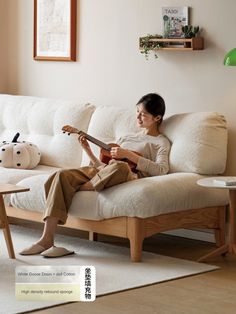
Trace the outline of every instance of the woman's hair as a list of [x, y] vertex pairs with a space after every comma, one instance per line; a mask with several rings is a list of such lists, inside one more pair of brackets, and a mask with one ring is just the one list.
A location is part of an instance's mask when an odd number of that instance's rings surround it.
[[163, 98], [159, 95], [155, 93], [150, 93], [146, 95], [145, 95], [138, 101], [137, 105], [142, 104], [147, 112], [151, 114], [156, 117], [156, 116], [160, 115], [161, 117], [161, 121], [160, 119], [159, 124], [162, 122], [164, 114], [165, 114], [165, 102]]

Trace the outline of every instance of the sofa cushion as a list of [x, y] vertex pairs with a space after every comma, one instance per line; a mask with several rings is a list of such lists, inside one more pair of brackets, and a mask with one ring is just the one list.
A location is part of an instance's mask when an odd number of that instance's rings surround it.
[[1, 167], [0, 170], [0, 184], [3, 184], [7, 183], [11, 184], [15, 184], [24, 179], [25, 178], [31, 177], [37, 175], [46, 173], [48, 175], [60, 169], [56, 167], [45, 166], [43, 165], [39, 165], [33, 169], [21, 169], [5, 168]]
[[[32, 178], [35, 176], [37, 177], [39, 174], [43, 174], [45, 173], [48, 175], [53, 173], [58, 170], [59, 170], [59, 168], [47, 166], [39, 165], [38, 166], [31, 170], [7, 168], [0, 167], [0, 184], [4, 184], [7, 183], [12, 184], [16, 184], [22, 180], [29, 177]], [[8, 194], [4, 196], [4, 200], [7, 205], [9, 205], [10, 201], [10, 194]]]
[[92, 114], [94, 110], [94, 106], [87, 104], [77, 104], [71, 101], [63, 101], [25, 96], [0, 95], [0, 141], [13, 138], [15, 132], [20, 132], [22, 138], [37, 145], [41, 153], [41, 159], [40, 164], [57, 167], [79, 167], [81, 162], [81, 157], [82, 151], [76, 136], [68, 136], [62, 133], [61, 128], [66, 124], [72, 125], [86, 132]]
[[[118, 108], [111, 106], [101, 106], [96, 109], [91, 118], [88, 130], [88, 134], [104, 142], [109, 143], [114, 143], [120, 137], [129, 134], [135, 133], [140, 131], [136, 125], [136, 109], [134, 105], [132, 109]], [[86, 153], [83, 151], [82, 160], [82, 165], [84, 166], [89, 164], [89, 159]], [[96, 156], [99, 157], [100, 148], [95, 145], [90, 143], [91, 146]]]
[[[155, 216], [166, 213], [175, 212], [182, 210], [194, 209], [215, 206], [222, 206], [228, 204], [228, 191], [221, 189], [208, 189], [198, 186], [195, 182], [199, 179], [204, 177], [200, 175], [191, 173], [175, 173], [162, 176], [144, 178], [128, 182], [112, 187], [101, 192], [85, 191], [77, 192], [74, 197], [69, 211], [69, 215], [85, 219], [100, 220], [107, 218], [120, 217], [120, 216], [139, 217], [143, 218]], [[13, 206], [31, 210], [36, 210], [42, 212], [45, 206], [44, 187], [44, 183], [49, 175], [40, 175], [30, 178], [25, 178], [17, 184], [23, 186], [30, 187], [30, 191], [25, 193], [11, 194], [11, 202]]]
[[[214, 175], [223, 173], [226, 167], [227, 147], [227, 131], [225, 118], [220, 114], [213, 112], [197, 112], [193, 113], [177, 114], [165, 119], [160, 130], [171, 140], [172, 144], [170, 155], [170, 173], [179, 172], [190, 172], [208, 175]], [[136, 122], [135, 107], [131, 110], [106, 106], [103, 106], [96, 109], [91, 119], [88, 130], [89, 134], [107, 143], [116, 141], [121, 136], [137, 132]], [[88, 165], [89, 161], [87, 155], [83, 152], [82, 165]], [[98, 157], [100, 149], [91, 144]]]
[[194, 113], [189, 113], [173, 115], [165, 120], [162, 126], [163, 133], [171, 140], [172, 144], [170, 155], [170, 172], [191, 172], [209, 175], [221, 174], [225, 171], [227, 155], [227, 130], [225, 118], [220, 114], [213, 112], [196, 112]]
[[[48, 178], [50, 174], [46, 174], [36, 175], [32, 177], [28, 177], [20, 181], [18, 185], [31, 188], [29, 192], [12, 194], [10, 201], [12, 206], [28, 210], [39, 212], [43, 214], [45, 206], [45, 199], [44, 184]], [[87, 191], [76, 193], [73, 199], [70, 209], [70, 213], [77, 215], [78, 211], [82, 212], [82, 217], [86, 217], [86, 219], [101, 220], [101, 218], [98, 214], [97, 205], [98, 205], [97, 200], [99, 193], [95, 192]]]

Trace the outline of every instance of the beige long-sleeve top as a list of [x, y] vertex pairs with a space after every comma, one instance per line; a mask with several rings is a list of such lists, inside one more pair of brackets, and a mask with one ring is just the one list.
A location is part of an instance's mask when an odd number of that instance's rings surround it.
[[169, 169], [169, 154], [171, 145], [169, 140], [165, 136], [161, 134], [157, 136], [152, 136], [142, 133], [144, 132], [138, 132], [140, 133], [125, 136], [120, 138], [117, 142], [122, 148], [131, 150], [140, 153], [142, 157], [139, 158], [138, 163], [136, 168], [138, 171], [138, 177], [144, 177], [162, 175], [168, 173]]

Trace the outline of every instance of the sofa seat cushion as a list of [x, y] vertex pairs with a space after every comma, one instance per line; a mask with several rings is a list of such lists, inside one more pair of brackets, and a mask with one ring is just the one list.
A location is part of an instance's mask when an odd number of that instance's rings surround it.
[[[222, 206], [228, 204], [228, 192], [225, 190], [203, 188], [197, 185], [197, 180], [204, 177], [200, 175], [191, 173], [175, 173], [162, 176], [150, 177], [124, 183], [105, 190], [99, 193], [91, 191], [85, 191], [77, 192], [73, 199], [72, 204], [69, 211], [69, 215], [85, 219], [99, 220], [116, 217], [124, 216], [145, 218], [182, 210], [193, 209], [215, 206]], [[24, 179], [17, 184], [31, 188], [30, 192], [16, 194], [12, 194], [11, 199], [11, 204], [16, 207], [43, 212], [45, 205], [45, 198], [43, 185], [49, 174], [46, 174]]]
[[15, 184], [24, 179], [25, 178], [45, 173], [52, 173], [60, 169], [56, 167], [41, 165], [39, 165], [33, 169], [20, 169], [8, 168], [0, 167], [0, 184], [8, 183], [11, 184]]

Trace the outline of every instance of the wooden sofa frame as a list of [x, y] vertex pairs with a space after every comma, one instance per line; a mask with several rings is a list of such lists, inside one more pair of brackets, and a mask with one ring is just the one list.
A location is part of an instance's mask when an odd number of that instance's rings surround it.
[[[221, 247], [225, 242], [225, 214], [226, 210], [225, 206], [221, 206], [217, 207], [211, 207], [198, 209], [184, 210], [172, 213], [164, 214], [152, 217], [145, 218], [129, 217], [120, 217], [96, 221], [76, 218], [71, 216], [68, 217], [65, 227], [74, 228], [89, 232], [89, 240], [97, 240], [97, 233], [127, 238], [130, 240], [130, 254], [132, 262], [140, 262], [142, 257], [142, 247], [144, 239], [157, 233], [177, 229], [184, 228], [186, 229], [195, 228], [214, 229], [215, 233], [216, 245]], [[16, 218], [38, 222], [42, 222], [42, 214], [38, 212], [24, 210], [10, 206], [6, 207], [7, 216], [10, 218]]]

